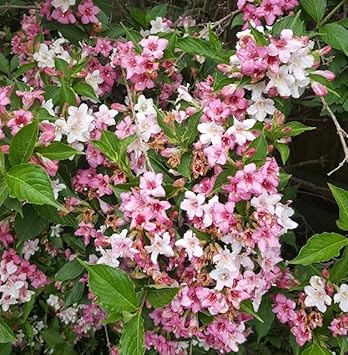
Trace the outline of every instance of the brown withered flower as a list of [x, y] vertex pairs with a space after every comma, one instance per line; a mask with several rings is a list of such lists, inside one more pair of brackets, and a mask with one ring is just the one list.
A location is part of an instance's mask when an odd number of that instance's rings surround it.
[[208, 161], [206, 157], [203, 152], [204, 151], [198, 150], [194, 150], [193, 152], [193, 156], [191, 168], [194, 178], [198, 178], [200, 176], [205, 176], [209, 170], [209, 166]]

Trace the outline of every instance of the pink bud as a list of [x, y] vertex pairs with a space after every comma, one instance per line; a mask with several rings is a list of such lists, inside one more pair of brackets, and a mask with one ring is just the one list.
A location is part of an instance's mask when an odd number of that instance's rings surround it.
[[312, 73], [318, 75], [325, 77], [327, 80], [331, 81], [335, 79], [335, 74], [332, 72], [328, 70], [317, 70]]
[[119, 112], [125, 112], [129, 109], [124, 105], [119, 103], [113, 103], [112, 105], [111, 103], [111, 108], [117, 110]]
[[219, 64], [218, 63], [217, 68], [220, 72], [227, 73], [231, 72], [232, 71], [232, 67], [226, 64]]
[[319, 50], [319, 54], [321, 55], [325, 55], [331, 52], [332, 48], [329, 46], [325, 46]]
[[235, 93], [237, 86], [236, 84], [229, 84], [231, 85], [227, 85], [223, 87], [221, 91], [221, 95], [225, 96], [223, 97], [228, 97], [233, 95]]
[[326, 87], [320, 83], [315, 81], [314, 80], [311, 84], [311, 87], [314, 92], [317, 96], [324, 96], [328, 94], [328, 91]]
[[3, 154], [8, 154], [9, 152], [9, 145], [2, 145], [1, 147], [0, 145], [0, 149]]

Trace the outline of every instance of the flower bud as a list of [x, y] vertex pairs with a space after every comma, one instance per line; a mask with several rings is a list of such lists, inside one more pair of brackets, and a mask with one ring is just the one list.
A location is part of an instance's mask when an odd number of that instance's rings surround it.
[[311, 87], [314, 92], [317, 96], [326, 96], [328, 93], [328, 91], [326, 87], [320, 83], [315, 81], [311, 83]]

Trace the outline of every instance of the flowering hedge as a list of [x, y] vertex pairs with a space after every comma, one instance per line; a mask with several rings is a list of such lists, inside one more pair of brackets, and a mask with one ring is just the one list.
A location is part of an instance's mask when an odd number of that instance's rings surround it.
[[[11, 39], [11, 51], [8, 55], [0, 54], [0, 213], [0, 306], [0, 354], [12, 352], [65, 354], [102, 353], [137, 355], [146, 353], [173, 354], [227, 353], [254, 354], [327, 354], [348, 351], [348, 303], [347, 266], [348, 192], [330, 184], [330, 188], [339, 208], [338, 226], [343, 233], [324, 233], [312, 236], [293, 260], [287, 261], [282, 258], [282, 247], [290, 231], [297, 228], [296, 217], [284, 189], [290, 177], [282, 167], [289, 157], [291, 138], [314, 128], [287, 119], [289, 98], [298, 99], [310, 92], [315, 103], [320, 103], [333, 119], [344, 149], [346, 136], [325, 98], [327, 94], [340, 97], [331, 82], [336, 76], [327, 66], [337, 51], [347, 55], [345, 22], [330, 22], [342, 9], [343, 1], [327, 5], [325, 0], [287, 0], [238, 1], [238, 10], [211, 24], [197, 24], [192, 17], [169, 18], [166, 4], [147, 10], [133, 9], [126, 24], [112, 24], [109, 4], [102, 1], [49, 0], [39, 3], [21, 19], [21, 28]], [[234, 28], [239, 27], [235, 49], [225, 48], [216, 31], [232, 22]]]

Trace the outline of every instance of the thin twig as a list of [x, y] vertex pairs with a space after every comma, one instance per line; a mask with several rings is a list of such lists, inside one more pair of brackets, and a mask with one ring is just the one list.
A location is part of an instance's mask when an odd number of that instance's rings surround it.
[[107, 346], [110, 353], [110, 355], [112, 351], [112, 347], [110, 341], [108, 332], [107, 325], [104, 325], [105, 337], [106, 335]]
[[141, 131], [139, 125], [139, 123], [136, 116], [134, 108], [134, 104], [132, 96], [132, 93], [127, 81], [125, 73], [123, 67], [122, 69], [122, 73], [124, 80], [126, 88], [130, 106], [132, 114], [135, 124], [137, 132], [138, 138], [142, 152], [144, 155], [146, 163], [148, 169], [154, 172], [154, 170], [151, 164], [149, 157], [147, 153], [147, 150], [144, 144], [144, 142], [141, 136]]
[[203, 38], [209, 31], [209, 27], [212, 30], [217, 27], [223, 24], [225, 28], [227, 22], [227, 25], [233, 17], [239, 13], [240, 13], [240, 10], [236, 10], [217, 21], [210, 23], [205, 30], [206, 31], [202, 30], [199, 36], [199, 38]]
[[0, 10], [3, 9], [9, 10], [10, 9], [22, 9], [26, 10], [31, 9], [35, 9], [36, 7], [32, 5], [17, 5], [5, 4], [0, 6]]
[[336, 128], [337, 133], [340, 139], [344, 154], [344, 158], [339, 164], [336, 168], [327, 174], [329, 176], [340, 169], [347, 163], [348, 163], [348, 146], [346, 140], [348, 136], [347, 132], [344, 131], [337, 119], [335, 115], [323, 97], [321, 97], [321, 101], [324, 109], [328, 112]]

